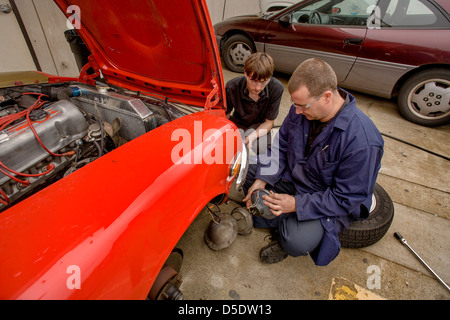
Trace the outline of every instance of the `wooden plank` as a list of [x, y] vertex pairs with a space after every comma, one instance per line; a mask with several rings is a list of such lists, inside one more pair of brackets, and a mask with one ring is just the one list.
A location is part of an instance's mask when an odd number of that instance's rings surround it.
[[57, 74], [63, 76], [79, 76], [79, 71], [74, 56], [70, 48], [69, 43], [65, 40], [64, 31], [68, 29], [67, 24], [67, 20], [64, 15], [52, 0], [33, 0], [40, 22], [57, 70]]
[[[2, 33], [2, 44], [0, 47], [0, 72], [35, 70], [36, 68], [33, 60], [14, 13], [12, 11], [9, 13], [0, 13], [0, 29]], [[9, 4], [9, 2], [4, 3], [2, 0], [2, 4]]]
[[32, 1], [28, 0], [16, 0], [16, 4], [21, 16], [31, 42], [42, 70], [43, 71], [52, 74], [57, 74], [57, 70], [55, 65], [43, 31], [36, 10]]
[[67, 21], [64, 15], [52, 0], [16, 0], [16, 4], [21, 15], [42, 69], [45, 72], [62, 76], [70, 76], [74, 77], [78, 76], [79, 72], [75, 59], [69, 45], [66, 40], [63, 32], [68, 29]]

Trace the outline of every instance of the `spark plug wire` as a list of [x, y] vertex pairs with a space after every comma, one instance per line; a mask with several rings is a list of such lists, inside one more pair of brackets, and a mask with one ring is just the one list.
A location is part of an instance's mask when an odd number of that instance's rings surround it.
[[[31, 107], [27, 109], [26, 116], [27, 121], [29, 126], [33, 133], [36, 139], [45, 151], [51, 155], [57, 157], [73, 156], [75, 153], [74, 151], [70, 151], [65, 153], [59, 154], [54, 153], [47, 148], [39, 137], [32, 123], [32, 121], [30, 117], [31, 112], [36, 109], [42, 107], [46, 102], [47, 101], [42, 101], [41, 98], [47, 95], [41, 94], [37, 94], [38, 95], [39, 95], [38, 99]], [[37, 95], [35, 94], [37, 93], [24, 93], [24, 95]]]
[[31, 185], [29, 180], [22, 180], [16, 177], [4, 170], [5, 169], [0, 168], [0, 173], [1, 173], [13, 180], [20, 183], [25, 186]]
[[[47, 103], [46, 101], [42, 100], [43, 97], [47, 97], [47, 95], [43, 94], [28, 92], [30, 93], [23, 93], [23, 95], [38, 95], [36, 102], [26, 110], [10, 115], [4, 116], [0, 118], [0, 132], [4, 129], [9, 125], [15, 121], [25, 116], [28, 124], [38, 142], [46, 152], [55, 157], [60, 157], [71, 156], [75, 154], [75, 151], [70, 151], [65, 153], [59, 154], [53, 153], [47, 148], [39, 137], [33, 125], [30, 115], [32, 111], [41, 107]], [[25, 186], [31, 185], [29, 180], [22, 180], [14, 176], [15, 175], [26, 177], [37, 177], [45, 175], [49, 173], [55, 169], [55, 165], [53, 164], [48, 165], [46, 171], [42, 173], [38, 174], [27, 174], [18, 172], [6, 166], [4, 163], [0, 162], [0, 172], [11, 179]], [[8, 206], [10, 202], [5, 192], [0, 189], [2, 197], [5, 199], [0, 201]]]
[[47, 170], [44, 172], [36, 174], [27, 174], [19, 172], [16, 171], [8, 167], [3, 163], [0, 160], [0, 167], [3, 167], [3, 169], [8, 171], [13, 174], [25, 177], [39, 177], [45, 175], [49, 173], [53, 170], [55, 169], [55, 165], [52, 163], [47, 166]]
[[[41, 101], [42, 102], [41, 98], [44, 96], [46, 97], [46, 95], [40, 93], [38, 99], [32, 106], [25, 110], [12, 114], [0, 117], [0, 132], [4, 129], [9, 125], [15, 121], [21, 118], [26, 116], [28, 109], [33, 107], [37, 102]], [[37, 93], [24, 93], [21, 95], [38, 95]], [[45, 105], [43, 104], [45, 103], [40, 103], [39, 107], [40, 106]]]
[[11, 202], [6, 193], [0, 188], [0, 194], [3, 198], [4, 199], [0, 198], [0, 204], [4, 204], [6, 206], [10, 205]]

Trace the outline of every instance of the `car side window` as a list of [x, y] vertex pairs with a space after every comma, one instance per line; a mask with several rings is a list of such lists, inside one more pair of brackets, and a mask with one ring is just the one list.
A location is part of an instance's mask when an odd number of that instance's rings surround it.
[[412, 28], [417, 27], [421, 28], [426, 27], [449, 27], [449, 24], [439, 11], [434, 6], [427, 2], [419, 0], [401, 1], [403, 0], [391, 0], [382, 19], [382, 27], [403, 27]]
[[368, 18], [372, 13], [374, 7], [378, 2], [380, 0], [344, 0], [338, 1], [321, 0], [313, 2], [312, 4], [302, 7], [301, 7], [292, 13], [292, 23], [305, 23], [315, 25], [327, 25], [366, 26]]

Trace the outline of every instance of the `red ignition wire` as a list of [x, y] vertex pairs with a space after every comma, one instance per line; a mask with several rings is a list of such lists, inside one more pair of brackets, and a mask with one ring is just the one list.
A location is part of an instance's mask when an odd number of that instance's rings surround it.
[[30, 181], [28, 180], [22, 180], [16, 177], [4, 170], [5, 169], [0, 168], [0, 173], [1, 173], [14, 180], [17, 182], [21, 183], [22, 185], [26, 186], [30, 185]]
[[[42, 94], [39, 94], [39, 98], [38, 99], [28, 110], [26, 114], [27, 122], [35, 137], [44, 150], [51, 155], [56, 157], [60, 157], [71, 156], [75, 154], [75, 151], [71, 151], [61, 154], [57, 154], [52, 152], [47, 148], [39, 137], [34, 127], [30, 118], [31, 111], [32, 111], [42, 106], [47, 102], [40, 100], [42, 96], [46, 96]], [[33, 94], [35, 93], [24, 93], [24, 95]]]
[[5, 128], [11, 123], [17, 120], [26, 115], [27, 110], [25, 110], [18, 113], [1, 117], [0, 120], [0, 131], [1, 131]]
[[[50, 151], [43, 143], [39, 137], [34, 127], [30, 118], [31, 111], [32, 111], [43, 106], [47, 102], [40, 100], [46, 94], [30, 93], [25, 93], [22, 95], [39, 95], [38, 100], [30, 107], [26, 110], [9, 116], [4, 116], [0, 118], [0, 131], [2, 130], [11, 123], [26, 115], [27, 122], [35, 137], [41, 146], [51, 155], [59, 157], [70, 156], [74, 155], [76, 153], [74, 151], [70, 151], [62, 154], [56, 154]], [[29, 180], [22, 180], [12, 175], [12, 174], [18, 175], [25, 177], [37, 177], [45, 175], [49, 173], [55, 169], [55, 165], [51, 164], [47, 166], [48, 171], [38, 174], [26, 174], [15, 171], [9, 168], [0, 161], [0, 173], [1, 173], [18, 182], [26, 186], [30, 185]], [[9, 200], [2, 190], [2, 195], [9, 203]], [[2, 203], [6, 202], [2, 200]], [[8, 173], [8, 171], [12, 173]]]
[[[2, 130], [11, 123], [19, 119], [24, 116], [26, 116], [28, 124], [36, 139], [45, 151], [51, 155], [55, 157], [63, 157], [75, 155], [75, 151], [66, 152], [62, 154], [57, 154], [52, 152], [47, 148], [39, 137], [34, 127], [30, 117], [31, 111], [32, 111], [43, 106], [46, 102], [41, 100], [41, 98], [48, 95], [31, 92], [28, 93], [24, 93], [23, 95], [39, 95], [38, 100], [30, 107], [26, 110], [8, 116], [4, 116], [0, 118], [0, 131]], [[45, 175], [49, 173], [56, 168], [53, 163], [47, 166], [47, 171], [42, 173], [36, 174], [27, 174], [18, 172], [8, 167], [0, 161], [0, 173], [2, 173], [6, 176], [26, 186], [30, 185], [30, 180], [22, 180], [12, 175], [8, 171], [16, 175], [27, 177], [39, 177]], [[2, 195], [6, 200], [7, 198], [3, 191]], [[1, 203], [4, 203], [3, 199]]]
[[46, 102], [41, 100], [41, 98], [48, 95], [35, 93], [29, 92], [31, 93], [23, 93], [23, 95], [38, 95], [38, 100], [30, 107], [28, 109], [18, 113], [0, 118], [0, 131], [2, 130], [11, 123], [20, 118], [26, 116], [28, 124], [40, 145], [44, 148], [46, 152], [53, 156], [59, 157], [70, 156], [74, 155], [75, 153], [74, 151], [70, 151], [62, 154], [56, 154], [50, 151], [42, 142], [32, 124], [30, 117], [30, 113], [34, 110], [43, 106]]
[[0, 197], [0, 203], [5, 205], [7, 206], [11, 204], [10, 200], [5, 192], [0, 188], [0, 194], [3, 198], [2, 200]]
[[[2, 130], [11, 123], [21, 118], [22, 117], [26, 116], [28, 109], [26, 110], [9, 115], [3, 116], [0, 119], [0, 131]], [[47, 95], [35, 93], [25, 93], [22, 95], [39, 95], [37, 103], [40, 99], [42, 99], [40, 98]]]
[[3, 169], [9, 171], [10, 173], [25, 177], [39, 177], [45, 175], [49, 173], [53, 170], [55, 169], [55, 165], [52, 163], [47, 166], [47, 171], [37, 174], [27, 174], [15, 171], [12, 169], [11, 169], [5, 165], [0, 161], [0, 167], [3, 167]]

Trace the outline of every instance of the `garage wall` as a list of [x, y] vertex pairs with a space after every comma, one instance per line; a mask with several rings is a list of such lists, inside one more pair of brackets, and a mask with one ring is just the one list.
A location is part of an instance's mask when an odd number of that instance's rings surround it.
[[260, 13], [260, 0], [206, 0], [213, 25], [218, 22], [230, 17], [241, 15]]
[[[79, 72], [75, 59], [69, 45], [64, 36], [64, 31], [68, 29], [65, 17], [52, 0], [0, 0], [0, 4], [8, 4], [13, 10], [8, 14], [0, 13], [0, 30], [2, 30], [2, 40], [12, 46], [0, 46], [0, 72], [27, 70], [37, 70], [62, 76], [77, 76]], [[214, 24], [234, 15], [253, 14], [260, 12], [260, 0], [206, 0], [211, 19]]]

